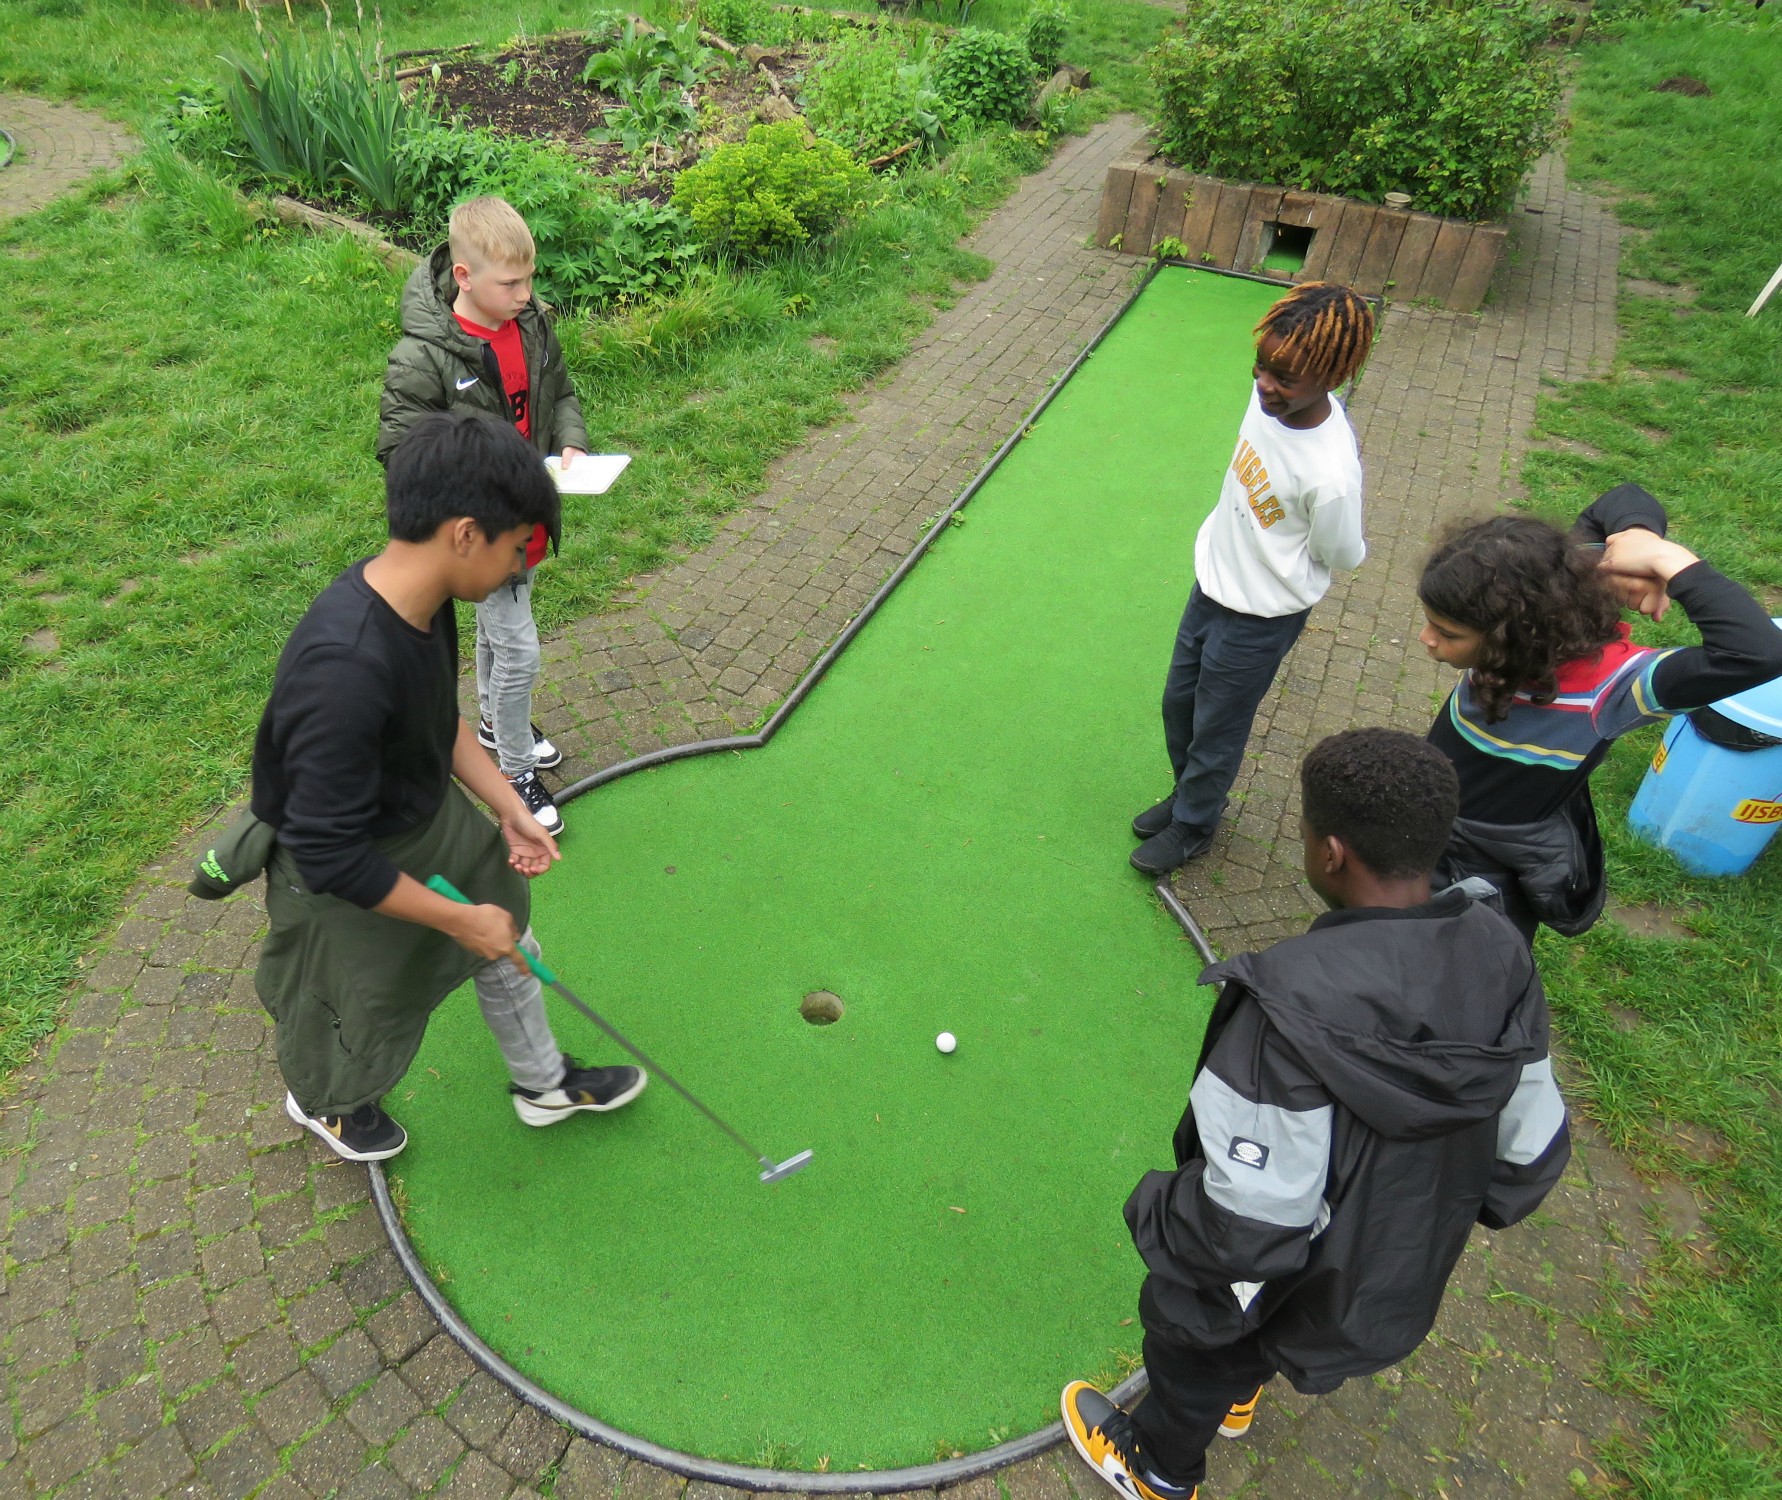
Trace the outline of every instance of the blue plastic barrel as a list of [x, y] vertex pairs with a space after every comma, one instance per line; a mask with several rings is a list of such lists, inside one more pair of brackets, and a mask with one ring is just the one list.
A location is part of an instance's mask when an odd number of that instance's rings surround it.
[[1644, 840], [1670, 851], [1684, 868], [1698, 875], [1725, 876], [1743, 873], [1757, 859], [1782, 824], [1782, 678], [1671, 721], [1629, 812], [1630, 827]]

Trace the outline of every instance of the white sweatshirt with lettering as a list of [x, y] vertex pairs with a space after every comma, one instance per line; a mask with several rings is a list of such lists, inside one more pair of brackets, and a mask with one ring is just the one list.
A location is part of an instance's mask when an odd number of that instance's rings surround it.
[[1231, 610], [1272, 619], [1315, 606], [1329, 588], [1331, 570], [1356, 568], [1366, 555], [1362, 524], [1362, 472], [1356, 438], [1339, 401], [1332, 395], [1330, 414], [1317, 428], [1292, 429], [1262, 410], [1253, 387], [1234, 456], [1225, 476], [1218, 504], [1199, 530], [1195, 550], [1196, 579], [1204, 593]]

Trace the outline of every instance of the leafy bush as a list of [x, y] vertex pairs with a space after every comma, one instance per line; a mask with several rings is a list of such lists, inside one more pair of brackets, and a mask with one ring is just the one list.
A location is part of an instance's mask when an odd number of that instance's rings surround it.
[[794, 10], [779, 9], [763, 0], [697, 0], [698, 25], [738, 45], [753, 44], [773, 46], [825, 41], [851, 28], [848, 22], [839, 22], [827, 12], [812, 9]]
[[1016, 120], [1027, 111], [1032, 91], [1032, 62], [1020, 42], [999, 32], [969, 26], [956, 34], [942, 51], [935, 69], [935, 87], [948, 108], [958, 116], [984, 122]]
[[642, 31], [635, 22], [627, 22], [621, 36], [612, 46], [589, 57], [583, 78], [618, 96], [620, 103], [604, 112], [604, 129], [594, 133], [594, 138], [621, 143], [635, 154], [659, 143], [673, 141], [697, 128], [698, 116], [687, 93], [715, 65], [716, 53], [699, 42], [697, 26], [688, 22], [667, 31]]
[[799, 99], [816, 134], [841, 144], [862, 159], [873, 159], [916, 140], [935, 145], [942, 135], [942, 103], [923, 60], [913, 60], [894, 35], [858, 30], [840, 36], [809, 71]]
[[247, 144], [228, 109], [221, 89], [213, 83], [196, 83], [185, 86], [162, 110], [149, 133], [164, 140], [189, 161], [223, 172], [237, 171], [248, 152]]
[[706, 29], [739, 45], [751, 43], [769, 45], [777, 39], [774, 13], [765, 0], [700, 0], [698, 11], [699, 23]]
[[1407, 191], [1422, 211], [1485, 218], [1504, 208], [1531, 163], [1556, 138], [1557, 64], [1538, 50], [1545, 18], [1530, 0], [1450, 7], [1413, 0], [1350, 0], [1334, 8], [1324, 0], [1220, 0], [1220, 5], [1199, 7], [1149, 56], [1150, 70], [1162, 100], [1164, 148], [1178, 164], [1220, 176], [1327, 191], [1377, 202], [1388, 191]]
[[428, 118], [430, 107], [421, 96], [405, 100], [396, 82], [375, 76], [364, 55], [339, 42], [317, 52], [278, 37], [258, 61], [236, 55], [225, 58], [232, 73], [224, 94], [231, 114], [258, 167], [268, 179], [315, 192], [340, 187], [358, 191], [376, 210], [398, 212], [403, 206], [397, 157], [403, 135]]
[[752, 126], [744, 142], [721, 145], [702, 162], [680, 174], [674, 189], [674, 202], [688, 213], [699, 236], [708, 244], [751, 256], [801, 245], [832, 231], [852, 208], [869, 178], [865, 170], [843, 147], [821, 137], [807, 141], [804, 125], [797, 120]]
[[675, 209], [646, 201], [621, 202], [593, 187], [567, 150], [478, 129], [466, 130], [437, 125], [409, 136], [402, 148], [403, 181], [413, 207], [416, 233], [427, 243], [442, 237], [451, 208], [462, 199], [489, 193], [507, 199], [527, 222], [537, 246], [537, 285], [547, 300], [562, 304], [601, 304], [649, 296], [680, 284], [696, 252], [688, 220]]
[[1037, 0], [1025, 18], [1022, 29], [1022, 40], [1036, 70], [1045, 75], [1056, 70], [1062, 60], [1063, 48], [1069, 34], [1072, 16], [1069, 6], [1062, 0]]

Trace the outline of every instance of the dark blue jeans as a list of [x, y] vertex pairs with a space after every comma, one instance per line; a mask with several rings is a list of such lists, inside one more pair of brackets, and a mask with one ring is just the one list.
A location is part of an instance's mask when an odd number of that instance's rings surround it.
[[1256, 711], [1304, 625], [1310, 610], [1270, 619], [1230, 610], [1194, 586], [1179, 628], [1162, 701], [1166, 743], [1176, 782], [1173, 819], [1210, 833], [1218, 824], [1240, 765]]

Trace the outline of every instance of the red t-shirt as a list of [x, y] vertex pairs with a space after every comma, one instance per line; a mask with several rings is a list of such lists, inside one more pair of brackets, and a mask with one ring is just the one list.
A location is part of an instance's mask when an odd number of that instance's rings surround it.
[[[527, 439], [531, 438], [530, 390], [523, 347], [516, 319], [511, 319], [495, 330], [483, 327], [454, 312], [455, 319], [468, 335], [487, 341], [495, 352], [510, 413], [520, 434]], [[527, 548], [526, 559], [527, 567], [537, 567], [548, 551], [548, 536], [543, 525], [536, 527]]]

